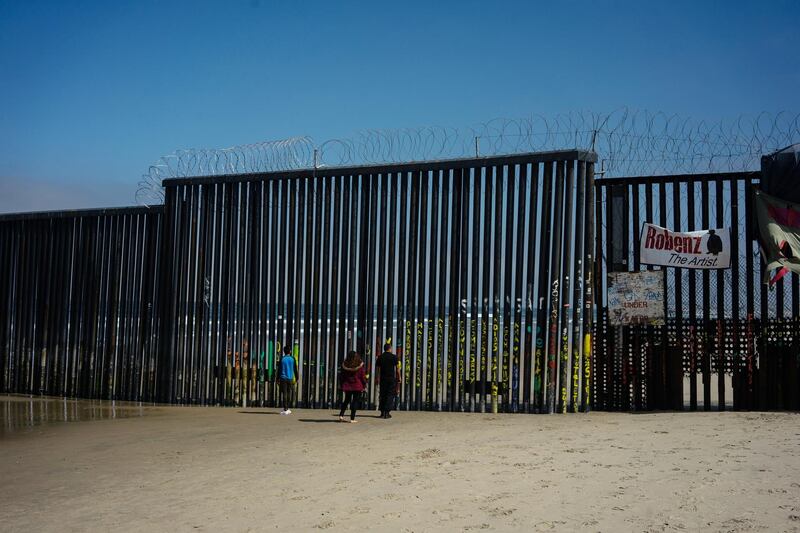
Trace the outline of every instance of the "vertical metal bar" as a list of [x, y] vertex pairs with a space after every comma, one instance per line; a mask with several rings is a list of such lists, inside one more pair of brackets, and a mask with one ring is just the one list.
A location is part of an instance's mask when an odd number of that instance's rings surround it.
[[[676, 315], [675, 320], [676, 330], [680, 345], [680, 340], [684, 335], [683, 323], [682, 319], [683, 309], [682, 286], [683, 269], [679, 268], [674, 268], [675, 292], [674, 298]], [[674, 182], [672, 190], [673, 199], [674, 231], [681, 231], [681, 209], [680, 182]], [[690, 353], [690, 379], [692, 383], [696, 383], [696, 373], [694, 370], [695, 351], [692, 346]], [[696, 386], [692, 384], [690, 387], [690, 392], [695, 399], [690, 408], [696, 411]], [[689, 184], [689, 201], [694, 202], [694, 197], [693, 188]], [[693, 213], [689, 218], [693, 225], [694, 222]], [[694, 328], [694, 322], [690, 316], [691, 328]], [[689, 305], [690, 314], [694, 305]], [[694, 299], [696, 295], [692, 294], [689, 298]], [[683, 404], [682, 395], [681, 397], [681, 405]], [[694, 343], [691, 339], [689, 343]], [[683, 379], [681, 374], [681, 384]]]
[[487, 361], [487, 371], [490, 388], [491, 411], [495, 412], [497, 408], [499, 374], [500, 369], [499, 360], [501, 356], [501, 321], [502, 313], [501, 309], [502, 289], [502, 239], [504, 175], [504, 166], [493, 166], [493, 180], [495, 189], [494, 202], [494, 208], [491, 216], [493, 236], [490, 266], [491, 264], [491, 284], [488, 299], [490, 307], [490, 328], [491, 356]]
[[466, 240], [468, 232], [467, 226], [469, 206], [469, 169], [462, 168], [453, 171], [451, 240], [450, 247], [451, 274], [450, 278], [451, 284], [449, 304], [449, 332], [448, 366], [450, 409], [456, 411], [463, 411], [463, 370], [466, 366], [465, 353], [467, 324], [466, 305], [461, 306], [466, 296], [467, 278], [466, 270], [468, 263], [465, 259]]
[[163, 240], [168, 231], [164, 225], [165, 216], [162, 208], [154, 217], [156, 222], [153, 226], [153, 245], [151, 253], [153, 269], [152, 284], [150, 304], [152, 310], [150, 324], [150, 330], [151, 346], [148, 363], [148, 381], [150, 388], [148, 401], [157, 401], [159, 392], [158, 387], [161, 369], [158, 363], [158, 358], [160, 343], [160, 328], [165, 319], [164, 314], [164, 308], [161, 304], [161, 295], [164, 291], [159, 273], [163, 270], [164, 257], [161, 253]]
[[292, 348], [292, 353], [296, 360], [300, 374], [295, 385], [294, 403], [301, 407], [305, 405], [305, 385], [308, 372], [307, 359], [301, 348], [304, 305], [303, 299], [304, 265], [304, 259], [306, 236], [305, 228], [306, 218], [306, 194], [307, 178], [299, 178], [294, 180], [295, 200], [295, 207], [290, 228], [294, 243], [290, 243], [290, 248], [294, 245], [294, 249], [289, 258], [290, 277], [292, 281], [289, 287], [291, 294], [289, 310], [290, 323], [287, 329], [288, 339]]
[[326, 239], [324, 246], [323, 259], [325, 265], [322, 288], [322, 334], [320, 345], [322, 364], [321, 378], [323, 382], [319, 400], [321, 408], [331, 407], [333, 399], [333, 377], [335, 370], [334, 356], [337, 294], [338, 253], [339, 231], [340, 195], [339, 176], [332, 175], [326, 177], [326, 195], [324, 220]]
[[[690, 335], [689, 359], [690, 397], [690, 410], [697, 410], [697, 353], [695, 341], [695, 335]], [[687, 295], [688, 301], [688, 317], [692, 331], [697, 331], [697, 325], [698, 323], [696, 314], [697, 304], [696, 271], [692, 269], [687, 270], [688, 280], [688, 291]], [[694, 209], [695, 191], [695, 181], [687, 181], [687, 187], [688, 191], [687, 206], [688, 221], [687, 230], [691, 231], [695, 230], [695, 213]], [[676, 291], [680, 291], [681, 287], [676, 280]], [[682, 336], [679, 331], [679, 338]]]
[[361, 247], [362, 243], [361, 230], [363, 222], [361, 218], [364, 208], [362, 181], [362, 175], [354, 175], [350, 212], [352, 220], [357, 220], [358, 224], [354, 227], [350, 241], [348, 276], [348, 309], [346, 326], [348, 350], [359, 350], [357, 325], [357, 314], [359, 310], [359, 292], [361, 288], [359, 284], [359, 271]]
[[302, 366], [304, 370], [301, 374], [302, 382], [302, 388], [298, 388], [298, 393], [302, 392], [302, 406], [309, 407], [314, 407], [313, 389], [312, 385], [315, 379], [316, 370], [315, 353], [311, 348], [314, 310], [315, 300], [312, 296], [312, 284], [319, 272], [315, 265], [315, 242], [319, 232], [315, 230], [315, 221], [317, 204], [314, 192], [316, 184], [316, 178], [305, 178], [302, 185], [305, 191], [305, 209], [306, 213], [303, 231], [305, 238], [305, 251], [300, 265], [303, 280], [300, 309], [302, 310], [299, 334], [301, 341]]
[[11, 246], [11, 229], [15, 226], [13, 222], [0, 223], [0, 254], [5, 260], [0, 262], [0, 392], [10, 392], [8, 384], [8, 362], [10, 354], [8, 348], [9, 334], [7, 325], [11, 314], [9, 302], [9, 296], [12, 278], [10, 274], [14, 258]]
[[[171, 375], [174, 365], [174, 349], [173, 336], [174, 322], [174, 303], [175, 273], [177, 269], [175, 264], [174, 249], [176, 225], [176, 187], [166, 187], [165, 192], [165, 200], [162, 218], [162, 225], [163, 231], [158, 254], [160, 258], [159, 281], [159, 297], [156, 305], [160, 316], [156, 367], [159, 373], [157, 382], [158, 400], [169, 403], [172, 399]], [[110, 252], [109, 261], [114, 256]], [[111, 232], [110, 239], [113, 239], [113, 232]], [[109, 278], [108, 287], [111, 284]]]
[[284, 330], [283, 343], [293, 349], [295, 328], [294, 324], [296, 303], [295, 298], [296, 284], [295, 280], [299, 267], [296, 257], [296, 248], [300, 247], [302, 242], [297, 232], [297, 223], [299, 212], [302, 208], [300, 203], [297, 180], [288, 179], [287, 184], [287, 195], [288, 199], [286, 215], [287, 248], [286, 261], [286, 304], [284, 314]]
[[215, 184], [207, 191], [210, 212], [206, 215], [211, 218], [209, 226], [208, 244], [211, 248], [209, 269], [209, 277], [206, 293], [209, 320], [208, 327], [208, 348], [207, 358], [209, 362], [209, 381], [206, 393], [206, 403], [210, 405], [219, 405], [224, 399], [224, 371], [225, 341], [222, 329], [223, 281], [221, 273], [224, 258], [223, 253], [222, 232], [224, 224], [224, 186], [220, 184]]
[[[535, 236], [533, 225], [529, 220], [534, 220], [535, 205], [530, 202], [528, 183], [531, 179], [528, 164], [523, 162], [520, 166], [519, 185], [517, 207], [517, 241], [516, 262], [517, 274], [515, 280], [514, 299], [514, 325], [515, 343], [514, 348], [517, 358], [516, 374], [512, 374], [512, 380], [516, 379], [518, 389], [520, 378], [522, 382], [521, 392], [521, 410], [526, 413], [530, 412], [530, 384], [532, 376], [532, 311], [526, 288], [532, 282], [531, 275], [533, 271], [532, 254], [535, 247]], [[517, 412], [520, 408], [512, 404], [512, 411]], [[531, 169], [536, 173], [537, 165], [533, 164]], [[527, 256], [529, 261], [524, 261]], [[528, 255], [524, 255], [527, 249]]]
[[428, 287], [425, 292], [426, 298], [425, 316], [427, 320], [426, 352], [425, 356], [424, 407], [427, 410], [437, 409], [436, 350], [436, 336], [438, 325], [437, 310], [436, 306], [438, 293], [437, 288], [441, 267], [439, 263], [441, 256], [439, 252], [439, 207], [440, 171], [433, 171], [430, 176], [431, 190], [429, 252], [426, 266], [428, 282]]
[[509, 365], [511, 344], [510, 339], [511, 332], [509, 311], [510, 289], [513, 273], [513, 235], [509, 236], [509, 226], [513, 229], [514, 220], [510, 216], [513, 206], [515, 181], [513, 177], [514, 165], [503, 165], [499, 170], [504, 189], [499, 202], [500, 208], [495, 222], [499, 226], [500, 236], [498, 240], [498, 248], [495, 252], [495, 257], [503, 258], [495, 267], [499, 277], [499, 283], [495, 290], [494, 300], [496, 304], [495, 309], [495, 325], [494, 330], [498, 338], [497, 345], [498, 358], [494, 364], [496, 368], [496, 378], [497, 394], [503, 399], [498, 408], [506, 412], [510, 410], [510, 401], [511, 387], [508, 379], [510, 369]]
[[[378, 205], [379, 174], [370, 173], [368, 177], [368, 196], [369, 208], [366, 214], [368, 227], [367, 238], [363, 251], [366, 268], [364, 286], [364, 307], [363, 311], [365, 319], [363, 325], [364, 357], [368, 380], [372, 377], [375, 359], [377, 352], [373, 349], [375, 345], [374, 322], [376, 301], [375, 294], [376, 285], [375, 266], [376, 234], [378, 211]], [[374, 387], [374, 380], [370, 380], [372, 387], [368, 385], [367, 394], [368, 405], [362, 406], [366, 408], [373, 408], [370, 404]]]
[[261, 225], [259, 215], [260, 185], [259, 181], [251, 181], [246, 184], [246, 205], [244, 264], [245, 273], [243, 287], [243, 319], [242, 354], [243, 406], [257, 405], [255, 377], [258, 369], [254, 366], [258, 358], [258, 333], [257, 329], [259, 289], [258, 280], [259, 233]]
[[[607, 384], [604, 393], [605, 408], [613, 410], [621, 410], [620, 398], [621, 392], [621, 385], [624, 380], [624, 369], [619, 352], [623, 349], [621, 345], [623, 338], [623, 327], [609, 325], [610, 339], [613, 341], [605, 355], [603, 373]], [[614, 186], [606, 187], [605, 202], [605, 227], [606, 275], [614, 270], [616, 262], [612, 252], [614, 241], [612, 230], [615, 223], [613, 206]]]
[[[375, 340], [373, 344], [373, 354], [375, 358], [383, 352], [382, 346], [391, 335], [386, 333], [385, 314], [386, 296], [388, 285], [386, 281], [387, 264], [389, 260], [387, 246], [387, 236], [389, 217], [389, 210], [387, 206], [388, 189], [390, 176], [382, 171], [376, 175], [378, 194], [378, 201], [376, 222], [379, 226], [375, 247], [376, 258], [375, 275], [375, 306], [376, 310], [375, 335]], [[377, 388], [377, 383], [373, 379], [372, 399], [376, 398], [380, 392]]]
[[552, 279], [550, 285], [550, 311], [549, 334], [547, 349], [548, 364], [547, 383], [547, 409], [548, 413], [556, 412], [557, 358], [559, 347], [559, 308], [561, 301], [561, 287], [563, 283], [561, 270], [563, 216], [564, 176], [563, 163], [559, 162], [555, 165], [555, 191], [554, 195], [552, 231], [553, 243], [551, 254], [551, 270]]
[[[43, 264], [44, 287], [41, 296], [43, 307], [40, 338], [39, 359], [38, 394], [48, 394], [47, 381], [50, 346], [49, 339], [50, 333], [53, 301], [54, 239], [48, 220], [44, 220], [38, 225], [44, 237], [43, 250], [41, 260]], [[3, 291], [7, 278], [5, 272], [6, 260], [0, 268], [0, 310], [4, 302]], [[3, 249], [2, 240], [2, 224], [0, 224], [0, 257], [10, 259], [10, 255]], [[6, 357], [5, 352], [0, 358], [0, 376], [2, 376], [3, 361]], [[0, 321], [0, 346], [4, 346], [2, 339], [2, 321]], [[96, 367], [96, 343], [93, 352], [95, 369]], [[97, 390], [92, 386], [90, 393], [94, 397]], [[101, 264], [97, 272], [103, 272]], [[95, 292], [95, 301], [97, 301], [97, 292]]]
[[[572, 309], [572, 350], [571, 393], [570, 410], [577, 413], [580, 409], [582, 360], [584, 355], [583, 346], [583, 321], [584, 289], [584, 236], [586, 229], [584, 222], [585, 211], [586, 161], [577, 161], [577, 177], [575, 185], [575, 210], [574, 263]], [[586, 240], [591, 244], [591, 239]]]
[[582, 411], [587, 412], [591, 409], [592, 403], [593, 372], [594, 362], [593, 358], [594, 346], [598, 344], [593, 327], [596, 315], [598, 321], [602, 319], [602, 313], [595, 310], [595, 303], [601, 299], [598, 295], [598, 289], [601, 285], [599, 273], [602, 267], [599, 252], [601, 246], [600, 233], [600, 225], [596, 223], [600, 211], [599, 207], [600, 195], [595, 196], [596, 192], [594, 178], [594, 163], [588, 162], [586, 166], [586, 178], [584, 184], [584, 199], [585, 211], [586, 237], [594, 242], [585, 242], [583, 259], [584, 271], [583, 298], [583, 348], [582, 358], [583, 376]]
[[[702, 270], [703, 300], [703, 357], [702, 362], [703, 384], [704, 410], [707, 411], [711, 410], [711, 343], [709, 342], [711, 338], [710, 305], [710, 294], [711, 290], [710, 281], [710, 274], [708, 270]], [[710, 203], [708, 181], [704, 180], [701, 184], [702, 228], [707, 230], [710, 225]]]
[[269, 406], [277, 406], [277, 386], [278, 364], [281, 348], [282, 337], [278, 324], [281, 311], [279, 304], [283, 286], [283, 280], [280, 269], [284, 255], [281, 240], [282, 200], [283, 180], [276, 179], [269, 182], [269, 243], [268, 278], [267, 347], [265, 357], [266, 374], [265, 379], [265, 403]]
[[[665, 314], [665, 326], [651, 326], [647, 328], [648, 336], [648, 342], [656, 347], [651, 354], [650, 369], [650, 379], [648, 385], [648, 389], [649, 409], [661, 409], [663, 405], [663, 397], [665, 385], [662, 372], [663, 362], [663, 345], [659, 341], [662, 335], [663, 330], [667, 327]], [[654, 223], [653, 203], [653, 199], [656, 189], [656, 185], [654, 181], [649, 181], [644, 186], [645, 214], [644, 222]], [[653, 271], [654, 267], [651, 265], [645, 265], [646, 271]], [[641, 238], [642, 227], [638, 228], [640, 240]], [[635, 254], [639, 256], [640, 251]]]
[[425, 351], [424, 323], [426, 314], [426, 294], [425, 289], [428, 273], [426, 269], [428, 220], [428, 200], [429, 178], [427, 171], [415, 171], [419, 192], [419, 196], [417, 216], [418, 223], [415, 228], [416, 243], [415, 278], [415, 299], [413, 329], [414, 343], [412, 372], [413, 376], [413, 393], [412, 400], [414, 409], [419, 410], [423, 408], [423, 370]]
[[235, 284], [236, 266], [235, 257], [237, 228], [237, 203], [236, 198], [237, 184], [224, 184], [224, 218], [222, 238], [223, 246], [223, 259], [221, 276], [224, 281], [223, 290], [224, 298], [222, 302], [222, 335], [224, 355], [224, 376], [221, 393], [223, 405], [232, 405], [234, 401], [233, 379], [235, 362], [234, 358], [235, 344], [235, 319], [236, 315], [235, 302]]
[[[668, 391], [666, 400], [669, 407], [673, 409], [683, 409], [683, 350], [676, 348], [676, 352], [671, 352], [669, 344], [671, 337], [667, 332], [668, 327], [673, 329], [676, 338], [680, 338], [681, 334], [676, 321], [671, 324], [669, 314], [669, 300], [671, 295], [674, 303], [674, 297], [668, 290], [668, 273], [666, 268], [661, 267], [665, 292], [664, 307], [666, 323], [662, 337], [662, 343], [664, 347], [663, 370]], [[666, 227], [668, 223], [667, 210], [667, 195], [665, 178], [658, 181], [659, 193], [659, 213], [658, 222], [660, 226]], [[678, 353], [678, 357], [670, 356]]]
[[201, 205], [202, 185], [197, 185], [190, 189], [188, 212], [189, 212], [189, 232], [187, 236], [189, 252], [187, 266], [189, 270], [185, 296], [186, 300], [186, 316], [184, 350], [187, 355], [188, 367], [185, 375], [186, 393], [183, 400], [193, 404], [199, 401], [199, 386], [200, 360], [197, 342], [199, 336], [197, 328], [201, 319], [198, 315], [200, 311], [198, 303], [202, 301], [199, 278], [202, 273], [200, 269], [200, 248], [201, 220], [204, 214]]
[[745, 182], [737, 178], [729, 181], [731, 198], [730, 229], [731, 246], [730, 250], [731, 262], [731, 295], [732, 299], [731, 314], [731, 325], [730, 330], [733, 335], [731, 346], [731, 368], [733, 375], [733, 410], [739, 410], [742, 406], [741, 390], [742, 366], [742, 355], [740, 351], [740, 327], [741, 319], [739, 295], [740, 288], [739, 283], [740, 266], [739, 247], [739, 227], [740, 223], [739, 208], [740, 182], [743, 186]]
[[340, 282], [340, 293], [341, 297], [339, 311], [340, 315], [339, 319], [340, 329], [337, 354], [336, 367], [340, 366], [344, 359], [349, 348], [348, 343], [350, 335], [349, 327], [351, 283], [349, 281], [352, 269], [351, 237], [351, 226], [350, 221], [354, 219], [356, 215], [351, 197], [353, 190], [353, 175], [346, 175], [344, 179], [344, 193], [342, 213], [342, 227], [343, 231], [342, 242], [342, 252]]
[[452, 192], [454, 188], [453, 182], [455, 169], [444, 169], [441, 175], [441, 206], [439, 228], [440, 233], [439, 254], [440, 259], [438, 269], [439, 283], [437, 323], [437, 383], [436, 410], [453, 410], [452, 402], [448, 401], [450, 394], [449, 386], [451, 382], [452, 366], [452, 356], [455, 352], [449, 351], [450, 322], [448, 318], [448, 303], [451, 299], [451, 294], [454, 289], [453, 281], [449, 274], [452, 270], [453, 258], [451, 254], [453, 229], [452, 225], [455, 221], [453, 217]]
[[[633, 357], [632, 404], [635, 411], [647, 409], [646, 401], [647, 385], [647, 372], [649, 368], [647, 357], [649, 342], [649, 336], [646, 335], [641, 341], [638, 350], [632, 353]], [[632, 271], [637, 273], [640, 269], [639, 247], [640, 227], [639, 186], [636, 182], [630, 185], [631, 224], [628, 228], [627, 236], [632, 242], [632, 246], [628, 245], [633, 257], [629, 259], [628, 264], [633, 266]], [[642, 324], [634, 327], [635, 335], [641, 336], [643, 328]]]
[[414, 398], [414, 381], [415, 377], [414, 368], [415, 342], [414, 320], [416, 316], [416, 308], [415, 304], [416, 296], [417, 254], [417, 246], [419, 242], [417, 236], [419, 217], [419, 172], [408, 173], [406, 178], [410, 187], [410, 197], [407, 221], [407, 245], [408, 249], [405, 286], [406, 290], [406, 296], [403, 349], [404, 353], [402, 368], [403, 376], [403, 387], [402, 402], [405, 409], [412, 409]]
[[331, 181], [333, 189], [332, 224], [333, 239], [330, 277], [331, 281], [331, 303], [329, 313], [330, 330], [326, 358], [328, 381], [328, 388], [326, 392], [326, 401], [329, 407], [335, 404], [337, 396], [337, 385], [336, 381], [337, 369], [337, 352], [339, 336], [339, 324], [341, 288], [341, 270], [340, 265], [344, 262], [340, 255], [340, 245], [343, 233], [341, 220], [344, 215], [342, 205], [342, 192], [344, 185], [344, 177], [333, 176]]
[[[724, 343], [722, 334], [725, 317], [724, 288], [724, 270], [716, 270], [716, 277], [717, 301], [716, 303], [717, 321], [717, 341], [716, 345], [718, 384], [718, 410], [722, 411], [725, 410], [726, 398], [726, 382], [725, 377], [726, 371]], [[716, 228], [722, 228], [724, 225], [724, 210], [723, 206], [724, 188], [722, 179], [716, 179], [715, 183], [716, 217]]]
[[295, 391], [295, 399], [297, 407], [308, 407], [310, 400], [310, 383], [313, 378], [314, 370], [311, 366], [311, 355], [309, 351], [310, 304], [309, 295], [310, 290], [309, 286], [313, 267], [313, 220], [312, 179], [307, 177], [298, 178], [299, 193], [298, 204], [302, 210], [297, 219], [297, 233], [300, 243], [297, 250], [296, 261], [295, 301], [294, 338], [293, 352], [298, 362], [299, 376], [297, 380]]
[[313, 375], [307, 376], [311, 387], [309, 406], [317, 408], [322, 406], [322, 396], [323, 382], [325, 375], [325, 366], [323, 356], [325, 332], [325, 318], [328, 310], [325, 308], [328, 271], [329, 264], [327, 259], [329, 240], [329, 226], [328, 219], [330, 202], [329, 193], [327, 188], [328, 182], [324, 177], [315, 177], [312, 181], [313, 185], [312, 204], [315, 208], [314, 234], [315, 238], [314, 253], [314, 267], [312, 271], [311, 299], [312, 313], [307, 328], [311, 330], [310, 338], [311, 344], [308, 350], [313, 368]]
[[[539, 236], [536, 248], [537, 252], [538, 274], [536, 281], [537, 287], [535, 299], [536, 305], [534, 378], [533, 382], [534, 402], [534, 410], [538, 413], [546, 412], [547, 408], [546, 400], [547, 364], [547, 346], [548, 330], [547, 325], [550, 284], [551, 275], [555, 275], [550, 268], [553, 226], [551, 222], [551, 208], [553, 204], [553, 165], [549, 163], [541, 163], [541, 178], [537, 175], [533, 178], [542, 182], [541, 193], [538, 197], [534, 194], [531, 200], [533, 210], [534, 205], [540, 205]], [[531, 287], [529, 291], [529, 299], [534, 300]], [[536, 191], [535, 183], [532, 191]]]
[[[533, 385], [533, 379], [540, 379], [536, 369], [542, 370], [538, 363], [542, 350], [539, 342], [542, 338], [534, 321], [534, 308], [534, 303], [537, 302], [535, 293], [538, 283], [538, 279], [534, 279], [534, 273], [539, 274], [541, 270], [542, 255], [537, 253], [537, 233], [542, 231], [542, 224], [537, 225], [537, 218], [544, 209], [539, 209], [539, 193], [538, 189], [539, 175], [539, 164], [531, 163], [529, 175], [525, 164], [525, 182], [530, 181], [525, 200], [527, 212], [526, 223], [526, 264], [524, 283], [521, 290], [524, 309], [524, 346], [525, 374], [523, 386], [524, 410], [527, 414], [538, 409], [535, 397], [539, 392]], [[537, 261], [537, 256], [540, 269], [535, 270], [534, 266]]]
[[[506, 199], [505, 215], [503, 221], [505, 228], [505, 241], [503, 257], [505, 264], [505, 270], [503, 280], [504, 293], [502, 302], [503, 310], [503, 328], [502, 373], [501, 377], [504, 411], [512, 412], [517, 410], [518, 400], [519, 353], [518, 336], [514, 312], [515, 282], [519, 276], [519, 270], [520, 264], [514, 261], [515, 251], [522, 246], [522, 239], [514, 239], [519, 233], [518, 216], [514, 200], [517, 188], [517, 181], [518, 165], [508, 165], [507, 170]], [[516, 381], [513, 376], [517, 377]]]
[[[219, 283], [217, 273], [218, 242], [217, 236], [219, 205], [218, 191], [219, 185], [208, 185], [204, 191], [206, 212], [205, 217], [204, 277], [203, 282], [203, 299], [201, 303], [206, 318], [204, 326], [204, 350], [206, 358], [206, 376], [202, 396], [204, 405], [214, 404], [217, 400], [215, 385], [219, 377], [219, 363], [218, 359], [216, 318], [218, 314], [218, 300], [215, 291]], [[212, 354], [216, 355], [212, 362]]]
[[274, 354], [274, 362], [273, 399], [274, 405], [278, 405], [280, 393], [278, 389], [279, 373], [278, 365], [285, 345], [291, 347], [291, 341], [287, 340], [286, 331], [287, 314], [286, 305], [287, 293], [289, 285], [287, 267], [289, 245], [288, 242], [291, 237], [289, 231], [290, 209], [294, 209], [290, 199], [291, 180], [282, 178], [277, 185], [277, 201], [273, 198], [275, 205], [275, 227], [277, 248], [276, 252], [275, 265], [277, 275], [273, 284], [275, 305], [274, 312], [275, 321]]
[[408, 173], [402, 172], [397, 174], [397, 186], [400, 207], [398, 215], [399, 219], [398, 226], [398, 241], [399, 251], [397, 280], [398, 278], [397, 299], [398, 304], [397, 313], [397, 354], [401, 364], [402, 379], [399, 402], [405, 405], [405, 394], [408, 378], [407, 374], [409, 345], [407, 337], [406, 315], [408, 298], [407, 296], [408, 278], [407, 257], [406, 251], [408, 239], [407, 233], [410, 223], [408, 212], [408, 199], [410, 180]]
[[398, 330], [395, 324], [397, 315], [395, 311], [398, 301], [396, 294], [396, 289], [399, 281], [396, 273], [398, 272], [397, 233], [400, 195], [399, 191], [400, 173], [389, 173], [385, 182], [387, 189], [388, 204], [387, 205], [388, 237], [387, 250], [385, 260], [387, 267], [386, 325], [384, 340], [391, 345], [396, 352]]
[[560, 395], [558, 399], [558, 407], [562, 414], [568, 411], [569, 395], [570, 345], [571, 341], [570, 316], [571, 274], [574, 270], [572, 255], [572, 245], [574, 241], [573, 215], [572, 211], [573, 199], [573, 185], [575, 174], [575, 164], [572, 160], [563, 163], [566, 168], [566, 180], [564, 184], [563, 218], [563, 234], [562, 238], [563, 246], [563, 267], [561, 291], [562, 299], [560, 313], [560, 327], [561, 331], [559, 361], [559, 381]]
[[[480, 360], [483, 347], [480, 325], [481, 305], [480, 295], [481, 283], [480, 275], [481, 269], [488, 265], [484, 257], [484, 261], [470, 261], [470, 272], [471, 284], [469, 296], [470, 312], [469, 355], [470, 359], [468, 367], [469, 399], [469, 410], [473, 412], [478, 410], [477, 383], [480, 378]], [[481, 167], [475, 167], [472, 171], [472, 185], [470, 191], [472, 195], [472, 225], [471, 232], [468, 238], [469, 248], [469, 257], [481, 257], [479, 250], [488, 243], [481, 237], [482, 199], [485, 195], [481, 195], [481, 178], [485, 170]]]
[[493, 240], [492, 235], [492, 220], [493, 193], [496, 169], [492, 167], [486, 167], [484, 174], [484, 197], [482, 213], [482, 225], [484, 232], [483, 243], [482, 285], [480, 295], [482, 303], [480, 326], [480, 354], [479, 409], [481, 413], [486, 411], [486, 387], [490, 372], [489, 349], [491, 325], [490, 320], [491, 307], [490, 300], [491, 267], [493, 262], [492, 251]]
[[268, 254], [266, 240], [268, 216], [265, 209], [267, 196], [268, 181], [260, 181], [255, 184], [254, 193], [254, 227], [255, 233], [253, 241], [253, 267], [254, 273], [253, 288], [255, 295], [252, 300], [253, 311], [252, 324], [251, 354], [252, 384], [253, 404], [258, 407], [264, 407], [264, 385], [266, 346], [266, 318], [265, 314], [267, 299], [265, 279], [266, 273], [265, 259]]

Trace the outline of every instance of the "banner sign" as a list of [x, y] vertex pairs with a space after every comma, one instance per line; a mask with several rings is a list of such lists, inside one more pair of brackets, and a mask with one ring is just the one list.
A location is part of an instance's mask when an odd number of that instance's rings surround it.
[[641, 264], [657, 265], [693, 269], [723, 269], [730, 268], [730, 232], [728, 228], [715, 229], [687, 232], [676, 232], [648, 223], [643, 223], [640, 242], [640, 260]]
[[644, 271], [642, 272], [625, 272], [609, 274], [608, 293], [608, 301], [609, 323], [613, 326], [636, 324], [664, 325], [664, 288], [662, 271]]

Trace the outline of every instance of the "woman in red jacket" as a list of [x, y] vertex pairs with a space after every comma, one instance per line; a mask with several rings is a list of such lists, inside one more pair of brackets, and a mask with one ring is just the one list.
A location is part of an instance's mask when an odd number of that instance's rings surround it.
[[343, 363], [340, 372], [340, 387], [344, 394], [339, 415], [339, 422], [345, 422], [344, 415], [346, 409], [349, 403], [351, 410], [350, 423], [356, 423], [355, 416], [358, 405], [358, 400], [361, 394], [366, 388], [366, 378], [364, 365], [360, 356], [356, 351], [350, 351], [347, 357]]

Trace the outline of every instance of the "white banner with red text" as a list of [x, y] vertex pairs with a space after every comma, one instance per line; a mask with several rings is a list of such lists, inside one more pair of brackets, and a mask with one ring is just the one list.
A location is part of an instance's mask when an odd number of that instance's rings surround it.
[[640, 262], [644, 264], [693, 269], [725, 269], [730, 268], [730, 230], [726, 228], [712, 229], [688, 232], [676, 232], [648, 223], [644, 223], [642, 228], [640, 244]]

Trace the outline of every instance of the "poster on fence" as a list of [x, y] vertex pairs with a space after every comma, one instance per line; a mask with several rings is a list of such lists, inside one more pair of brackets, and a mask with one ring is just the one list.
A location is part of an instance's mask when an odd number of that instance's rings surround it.
[[640, 262], [644, 264], [676, 267], [694, 269], [723, 269], [730, 268], [730, 232], [728, 228], [711, 229], [688, 232], [676, 232], [648, 223], [643, 223], [640, 242]]
[[608, 291], [608, 301], [609, 323], [614, 326], [638, 324], [659, 325], [664, 325], [664, 295], [663, 272], [659, 271], [644, 271], [642, 272], [626, 272], [609, 274]]

